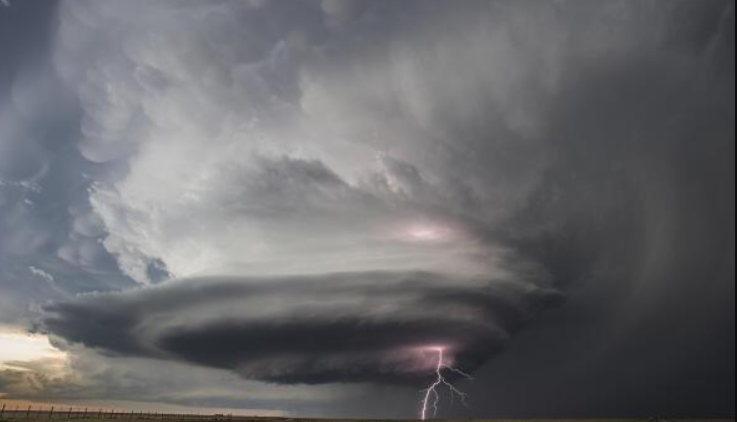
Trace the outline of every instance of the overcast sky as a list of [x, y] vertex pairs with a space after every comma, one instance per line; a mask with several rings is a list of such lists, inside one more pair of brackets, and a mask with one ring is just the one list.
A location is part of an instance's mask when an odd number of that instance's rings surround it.
[[471, 375], [472, 381], [448, 369], [444, 375], [467, 395], [467, 407], [442, 392], [437, 417], [735, 416], [734, 0], [464, 0], [125, 0], [10, 0], [0, 2], [0, 398], [132, 407], [190, 406], [311, 416], [416, 417], [443, 348], [445, 363]]

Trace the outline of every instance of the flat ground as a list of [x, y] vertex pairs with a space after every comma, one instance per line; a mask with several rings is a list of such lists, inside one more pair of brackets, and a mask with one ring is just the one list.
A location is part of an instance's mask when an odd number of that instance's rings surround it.
[[[272, 417], [254, 417], [234, 416], [230, 418], [224, 418], [204, 417], [195, 415], [180, 417], [172, 415], [164, 418], [155, 418], [159, 420], [173, 422], [288, 422], [402, 422], [415, 422], [411, 420], [403, 420], [333, 419], [284, 418]], [[626, 419], [582, 419], [500, 419], [474, 420], [468, 422], [589, 422], [706, 422], [733, 422], [735, 419], [699, 419], [651, 418]], [[46, 417], [20, 417], [2, 418], [0, 422], [48, 422], [50, 418]], [[110, 422], [111, 418], [89, 418], [85, 419], [75, 418], [67, 419], [63, 414], [53, 420], [73, 420], [89, 422]], [[154, 419], [127, 418], [121, 415], [113, 418], [121, 421], [141, 421]], [[452, 420], [438, 420], [442, 422], [455, 422]]]

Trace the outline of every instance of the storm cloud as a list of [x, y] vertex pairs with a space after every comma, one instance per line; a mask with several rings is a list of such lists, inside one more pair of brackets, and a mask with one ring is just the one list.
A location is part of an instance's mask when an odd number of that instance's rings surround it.
[[386, 383], [404, 383], [421, 380], [436, 365], [433, 347], [443, 347], [453, 354], [457, 366], [470, 371], [500, 350], [514, 330], [531, 318], [542, 308], [561, 299], [558, 292], [501, 280], [451, 280], [442, 275], [425, 273], [346, 273], [319, 276], [263, 279], [219, 278], [177, 280], [162, 285], [123, 292], [83, 296], [73, 301], [56, 303], [47, 307], [44, 325], [54, 335], [115, 355], [181, 360], [210, 367], [232, 370], [247, 378], [278, 383], [315, 383], [372, 381]]
[[[3, 292], [27, 292], [32, 284], [8, 283], [28, 277], [46, 300], [35, 326], [75, 356], [89, 354], [110, 362], [146, 361], [137, 378], [149, 380], [156, 363], [236, 374], [240, 381], [259, 380], [258, 389], [296, 385], [308, 390], [359, 383], [361, 394], [298, 410], [316, 415], [415, 415], [416, 391], [432, 373], [432, 347], [444, 346], [457, 366], [473, 374], [468, 409], [451, 408], [445, 416], [734, 416], [734, 0], [402, 1], [103, 1], [69, 0], [60, 3], [43, 72], [26, 72], [0, 113], [0, 258]], [[69, 113], [54, 115], [37, 87], [55, 87], [53, 102]], [[21, 313], [0, 296], [0, 315]], [[62, 134], [66, 147], [51, 148], [50, 134]], [[48, 131], [33, 131], [34, 122], [50, 122]], [[387, 398], [381, 410], [366, 396]]]

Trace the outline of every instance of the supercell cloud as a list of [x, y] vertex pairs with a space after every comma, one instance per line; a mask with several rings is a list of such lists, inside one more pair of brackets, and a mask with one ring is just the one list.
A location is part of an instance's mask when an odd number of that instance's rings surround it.
[[[548, 297], [559, 297], [545, 268], [520, 254], [496, 233], [530, 194], [546, 165], [545, 149], [539, 147], [542, 124], [532, 101], [512, 93], [512, 89], [549, 91], [557, 81], [536, 81], [517, 52], [505, 50], [503, 34], [498, 45], [487, 46], [489, 29], [479, 20], [461, 33], [435, 34], [400, 22], [412, 16], [433, 20], [436, 16], [419, 4], [328, 2], [277, 2], [125, 3], [71, 2], [63, 4], [55, 64], [67, 82], [76, 86], [83, 114], [79, 150], [87, 160], [115, 168], [93, 182], [89, 201], [105, 228], [104, 246], [128, 276], [144, 285], [156, 282], [154, 273], [181, 280], [129, 292], [95, 295], [47, 306], [46, 328], [63, 338], [116, 354], [176, 359], [235, 371], [246, 378], [284, 383], [311, 383], [369, 381], [390, 383], [424, 376], [433, 368], [422, 349], [442, 345], [468, 371], [495, 355], [515, 327], [532, 318]], [[202, 297], [159, 313], [157, 302], [187, 292], [189, 285]], [[380, 24], [403, 33], [395, 42], [380, 35]], [[434, 44], [453, 53], [448, 58], [423, 53]], [[453, 69], [458, 74], [449, 90], [441, 82]], [[225, 302], [216, 292], [228, 286], [236, 291]], [[382, 46], [374, 51], [363, 44], [372, 38]], [[85, 321], [111, 320], [97, 329]], [[490, 65], [488, 75], [477, 71], [482, 62]], [[505, 63], [490, 59], [498, 48]], [[385, 13], [389, 22], [375, 21]], [[482, 115], [494, 107], [494, 116]]]
[[[0, 323], [29, 320], [72, 357], [76, 377], [53, 382], [36, 394], [82, 396], [93, 385], [108, 396], [135, 398], [141, 384], [168, 401], [262, 406], [318, 415], [414, 415], [417, 391], [434, 371], [433, 348], [444, 347], [453, 364], [477, 378], [467, 385], [471, 409], [454, 408], [442, 416], [734, 416], [734, 0], [497, 1], [406, 0], [282, 0], [142, 1], [64, 0], [48, 15], [49, 45], [10, 76], [1, 68], [0, 126]], [[226, 392], [215, 388], [226, 375], [233, 377]], [[324, 395], [336, 384], [345, 395]], [[30, 7], [18, 2], [1, 13]], [[34, 313], [20, 308], [33, 302]], [[368, 397], [383, 401], [381, 410]]]

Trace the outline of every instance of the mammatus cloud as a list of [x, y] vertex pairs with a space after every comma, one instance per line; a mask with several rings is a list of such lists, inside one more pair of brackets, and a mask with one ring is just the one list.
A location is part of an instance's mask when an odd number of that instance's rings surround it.
[[77, 149], [79, 109], [74, 91], [64, 84], [51, 63], [48, 46], [55, 14], [55, 1], [42, 3], [28, 2], [13, 3], [11, 8], [0, 8], [0, 54], [4, 58], [0, 71], [0, 291], [0, 324], [20, 324], [27, 318], [30, 309], [48, 300], [62, 298], [81, 291], [117, 289], [134, 283], [121, 274], [114, 259], [99, 242], [104, 234], [90, 205], [88, 189], [94, 175], [104, 170], [84, 160]]
[[[208, 4], [183, 3], [129, 4], [70, 2], [63, 7], [56, 66], [77, 87], [84, 112], [80, 150], [87, 159], [100, 163], [123, 162], [126, 169], [95, 181], [90, 201], [108, 231], [103, 245], [117, 258], [122, 270], [137, 281], [148, 284], [150, 266], [157, 261], [174, 277], [227, 273], [270, 274], [379, 270], [436, 270], [433, 266], [474, 274], [499, 271], [495, 249], [504, 248], [490, 236], [524, 201], [546, 167], [546, 147], [540, 138], [539, 101], [526, 98], [553, 90], [555, 81], [539, 80], [523, 53], [510, 49], [502, 31], [492, 38], [484, 21], [474, 19], [468, 31], [455, 35], [402, 27], [392, 20], [406, 12], [428, 21], [438, 17], [416, 4], [395, 8], [387, 3], [350, 7], [331, 2], [270, 2], [255, 9], [247, 2]], [[402, 234], [423, 229], [454, 234], [437, 242], [410, 242]], [[383, 49], [361, 56], [349, 54], [369, 38], [387, 42]], [[439, 59], [419, 53], [432, 43], [452, 56]], [[447, 90], [442, 82], [452, 65], [461, 74]], [[383, 39], [380, 25], [397, 25], [397, 39]], [[353, 30], [334, 28], [330, 22], [352, 19]], [[371, 14], [386, 14], [388, 22], [372, 22]], [[522, 13], [513, 6], [502, 5], [503, 13]], [[487, 75], [475, 71], [481, 65], [491, 66]], [[107, 40], [110, 27], [122, 35]], [[529, 49], [543, 49], [531, 39]], [[289, 18], [298, 12], [305, 16], [299, 20]], [[479, 113], [491, 109], [492, 118]]]

